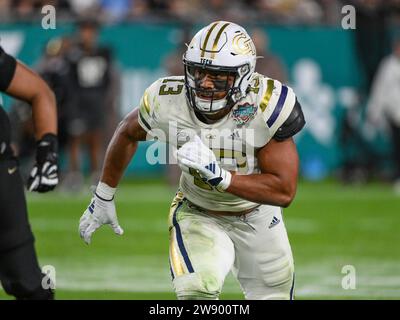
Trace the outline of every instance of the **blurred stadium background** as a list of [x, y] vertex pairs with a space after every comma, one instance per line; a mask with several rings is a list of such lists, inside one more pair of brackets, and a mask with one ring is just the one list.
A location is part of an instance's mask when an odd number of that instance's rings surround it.
[[[181, 56], [187, 42], [198, 28], [214, 20], [227, 20], [242, 24], [254, 36], [260, 58], [257, 68], [259, 72], [288, 83], [293, 87], [303, 107], [307, 122], [306, 127], [296, 138], [301, 161], [301, 175], [295, 202], [284, 212], [296, 266], [296, 294], [298, 299], [400, 299], [400, 293], [400, 235], [399, 231], [400, 195], [400, 121], [389, 112], [383, 117], [376, 116], [382, 109], [377, 81], [384, 62], [394, 57], [392, 82], [384, 88], [396, 105], [400, 100], [400, 77], [400, 36], [400, 0], [364, 0], [345, 1], [331, 0], [93, 0], [1, 0], [0, 5], [0, 42], [4, 49], [41, 73], [56, 92], [59, 110], [62, 182], [55, 192], [43, 195], [27, 194], [29, 213], [41, 265], [53, 265], [56, 269], [57, 299], [175, 299], [169, 277], [167, 216], [170, 202], [176, 189], [177, 168], [147, 163], [145, 155], [150, 142], [142, 143], [127, 171], [116, 198], [120, 222], [125, 231], [123, 237], [115, 237], [108, 228], [96, 233], [89, 248], [79, 237], [77, 230], [79, 219], [90, 199], [90, 185], [96, 182], [105, 148], [118, 121], [137, 104], [145, 88], [159, 77], [171, 74], [182, 74]], [[5, 106], [13, 121], [15, 146], [20, 155], [23, 172], [30, 168], [34, 151], [28, 107], [3, 95]], [[82, 126], [80, 109], [87, 105], [98, 111], [92, 114], [102, 125], [100, 130]], [[347, 30], [342, 28], [342, 7], [349, 4], [356, 9], [356, 30]], [[347, 265], [354, 266], [357, 278], [355, 290], [342, 289], [342, 268]], [[50, 4], [56, 8], [56, 29], [42, 29], [43, 6]], [[238, 283], [230, 276], [224, 287], [222, 299], [242, 299]], [[9, 299], [0, 288], [0, 298]]]

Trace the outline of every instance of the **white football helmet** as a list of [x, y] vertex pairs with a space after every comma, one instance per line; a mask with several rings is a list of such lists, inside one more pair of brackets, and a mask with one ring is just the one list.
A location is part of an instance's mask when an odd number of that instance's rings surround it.
[[[225, 108], [231, 108], [234, 104], [245, 96], [247, 92], [252, 74], [255, 70], [256, 62], [256, 50], [252, 40], [244, 28], [234, 23], [225, 21], [218, 21], [210, 24], [199, 31], [192, 39], [183, 57], [183, 62], [185, 66], [185, 81], [187, 98], [190, 105], [196, 110], [204, 114], [213, 114]], [[196, 76], [200, 73], [210, 73], [227, 80], [225, 82], [215, 81], [213, 90], [200, 88], [200, 79]], [[234, 81], [228, 81], [228, 76], [231, 80], [234, 75]], [[221, 98], [222, 92], [227, 93]], [[218, 99], [214, 98], [217, 93]]]

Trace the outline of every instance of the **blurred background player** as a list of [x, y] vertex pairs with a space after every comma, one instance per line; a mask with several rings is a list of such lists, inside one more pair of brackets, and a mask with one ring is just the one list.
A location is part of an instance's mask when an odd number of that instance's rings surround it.
[[36, 69], [39, 74], [47, 83], [53, 91], [55, 95], [57, 104], [58, 126], [58, 139], [60, 151], [64, 151], [68, 146], [68, 125], [71, 120], [70, 110], [73, 109], [73, 105], [69, 105], [74, 101], [70, 97], [74, 95], [70, 73], [70, 66], [66, 57], [67, 54], [71, 46], [71, 37], [67, 35], [62, 37], [53, 38], [46, 44], [43, 56], [37, 64]]
[[393, 42], [392, 53], [383, 59], [379, 67], [372, 85], [372, 89], [367, 111], [369, 120], [371, 124], [371, 129], [388, 129], [391, 139], [391, 159], [394, 166], [392, 179], [396, 193], [400, 194], [400, 35]]
[[[5, 291], [18, 299], [53, 299], [53, 289], [41, 287], [43, 276], [38, 263], [34, 246], [34, 238], [28, 220], [23, 184], [18, 168], [18, 161], [10, 145], [11, 131], [9, 120], [4, 110], [0, 106], [0, 281]], [[0, 90], [16, 98], [24, 100], [30, 104], [32, 108], [35, 136], [37, 143], [36, 162], [28, 180], [28, 191], [46, 192], [53, 190], [58, 183], [57, 152], [57, 117], [56, 102], [53, 93], [46, 84], [38, 75], [9, 55], [0, 46], [0, 69], [2, 73], [0, 80]]]
[[111, 49], [98, 45], [98, 23], [93, 19], [84, 19], [79, 22], [77, 38], [73, 40], [71, 47], [67, 53], [67, 59], [69, 64], [70, 86], [72, 94], [68, 96], [68, 108], [69, 118], [67, 131], [68, 135], [68, 157], [69, 165], [68, 172], [63, 182], [63, 189], [77, 191], [81, 188], [84, 181], [82, 172], [83, 168], [80, 155], [83, 147], [87, 147], [89, 158], [90, 183], [96, 183], [99, 175], [99, 166], [101, 162], [101, 155], [107, 139], [117, 120], [116, 115], [117, 77], [112, 65]]

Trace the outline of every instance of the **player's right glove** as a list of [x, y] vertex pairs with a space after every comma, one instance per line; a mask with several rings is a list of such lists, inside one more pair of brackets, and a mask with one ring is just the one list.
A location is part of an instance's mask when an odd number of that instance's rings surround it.
[[207, 147], [197, 135], [192, 139], [193, 140], [186, 143], [178, 150], [177, 154], [178, 164], [183, 171], [192, 174], [194, 172], [205, 182], [211, 186], [217, 188], [217, 190], [222, 191], [226, 190], [229, 186], [231, 182], [231, 173], [220, 166], [212, 150]]
[[89, 205], [80, 219], [79, 226], [79, 233], [81, 238], [88, 244], [90, 244], [92, 234], [103, 225], [109, 224], [116, 234], [119, 235], [123, 235], [123, 230], [119, 224], [117, 218], [114, 200], [114, 194], [116, 189], [108, 186], [107, 184], [100, 182], [98, 185]]
[[36, 162], [32, 170], [28, 179], [27, 187], [29, 191], [46, 192], [53, 190], [59, 182], [58, 175], [58, 145], [57, 136], [53, 134], [49, 133], [43, 136], [37, 143]]

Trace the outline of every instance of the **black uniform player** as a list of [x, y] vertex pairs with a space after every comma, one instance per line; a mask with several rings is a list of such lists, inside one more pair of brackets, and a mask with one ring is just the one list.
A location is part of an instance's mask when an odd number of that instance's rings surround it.
[[59, 147], [61, 150], [67, 147], [68, 141], [67, 129], [70, 118], [70, 111], [74, 106], [69, 104], [74, 102], [69, 98], [75, 94], [71, 85], [71, 78], [69, 73], [70, 67], [66, 58], [65, 57], [71, 45], [71, 41], [69, 37], [64, 37], [60, 38], [54, 38], [49, 41], [47, 45], [43, 56], [38, 65], [37, 70], [38, 74], [42, 77], [54, 92], [57, 102], [58, 124], [58, 137]]
[[[27, 210], [22, 180], [18, 168], [18, 162], [10, 145], [10, 125], [8, 117], [4, 109], [0, 105], [0, 281], [5, 291], [19, 299], [52, 299], [54, 294], [51, 288], [46, 288], [42, 285], [43, 275], [39, 267], [34, 247], [34, 238], [28, 221]], [[54, 94], [40, 77], [30, 69], [8, 54], [0, 46], [0, 91], [27, 102], [31, 105], [37, 143], [36, 163], [28, 179], [28, 187], [29, 191], [46, 192], [54, 189], [58, 182], [57, 151], [57, 114]]]
[[[69, 157], [71, 177], [75, 176], [77, 179], [81, 168], [79, 153], [82, 146], [84, 145], [88, 147], [90, 163], [90, 171], [93, 181], [97, 179], [100, 163], [100, 154], [103, 148], [103, 135], [107, 120], [111, 113], [111, 99], [110, 94], [112, 85], [111, 80], [112, 69], [111, 62], [111, 51], [106, 47], [99, 46], [97, 42], [98, 34], [98, 25], [96, 21], [92, 20], [85, 20], [80, 22], [76, 41], [72, 46], [68, 53], [67, 58], [70, 63], [70, 69], [72, 88], [74, 94], [68, 98], [74, 101], [68, 104], [71, 106], [70, 111], [72, 119], [69, 124]], [[65, 185], [71, 183], [66, 179]], [[73, 180], [70, 185], [74, 185]]]

